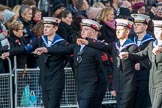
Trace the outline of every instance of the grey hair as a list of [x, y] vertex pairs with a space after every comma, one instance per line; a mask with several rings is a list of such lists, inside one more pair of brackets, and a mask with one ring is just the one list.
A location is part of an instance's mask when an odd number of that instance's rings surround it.
[[31, 9], [31, 7], [27, 5], [22, 5], [19, 11], [20, 18], [21, 16], [21, 15], [26, 13], [26, 9], [27, 10]]

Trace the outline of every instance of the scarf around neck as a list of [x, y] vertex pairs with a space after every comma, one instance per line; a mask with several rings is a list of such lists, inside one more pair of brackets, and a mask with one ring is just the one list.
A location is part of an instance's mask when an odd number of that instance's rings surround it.
[[105, 21], [104, 23], [109, 27], [114, 30], [115, 30], [115, 20], [111, 21]]

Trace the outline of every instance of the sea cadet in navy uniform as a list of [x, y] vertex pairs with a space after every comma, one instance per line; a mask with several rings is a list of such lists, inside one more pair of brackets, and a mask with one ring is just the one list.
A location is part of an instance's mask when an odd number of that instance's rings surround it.
[[[149, 80], [149, 72], [151, 67], [151, 63], [149, 59], [147, 57], [146, 59], [139, 61], [135, 64], [136, 86], [135, 103], [135, 108], [148, 108], [151, 104], [150, 99], [148, 86]], [[150, 20], [149, 16], [141, 14], [132, 14], [132, 16], [134, 19], [134, 24], [133, 26], [135, 34], [134, 37], [134, 41], [138, 47], [140, 49], [138, 50], [143, 50], [148, 46], [150, 42], [154, 41], [154, 40], [153, 36], [149, 33], [147, 31], [149, 20]]]
[[[60, 108], [60, 102], [65, 83], [64, 65], [65, 57], [66, 59], [65, 55], [57, 55], [52, 53], [52, 51], [48, 51], [48, 53], [44, 53], [38, 52], [36, 54], [40, 55], [39, 58], [40, 76], [40, 85], [41, 83], [43, 97], [43, 101], [45, 108]], [[59, 46], [64, 46], [68, 43], [58, 35], [56, 33], [60, 20], [56, 18], [50, 17], [43, 17], [44, 25], [44, 34], [41, 38], [40, 43], [40, 47], [44, 47], [49, 48]]]
[[[43, 48], [39, 48], [36, 52], [46, 53], [50, 51], [53, 51], [53, 53], [58, 54], [69, 54], [74, 53], [74, 67], [76, 74], [75, 73], [76, 79], [77, 95], [78, 105], [79, 103], [79, 108], [100, 108], [101, 106], [101, 104], [105, 94], [107, 86], [106, 80], [108, 77], [107, 73], [104, 70], [105, 67], [106, 69], [106, 65], [103, 65], [103, 63], [107, 58], [105, 53], [93, 48], [89, 47], [85, 45], [79, 45], [73, 44], [65, 47], [63, 47], [57, 46], [59, 47]], [[87, 38], [85, 37], [91, 38], [95, 41], [96, 41], [101, 25], [95, 21], [93, 20], [87, 19], [83, 19], [81, 25], [82, 26], [81, 35], [82, 38]]]
[[[39, 52], [35, 54], [41, 55], [39, 57], [40, 76], [40, 82], [42, 89], [43, 101], [45, 108], [59, 108], [60, 106], [60, 102], [65, 83], [64, 64], [66, 58], [65, 55], [56, 55], [51, 52], [53, 51], [47, 51], [49, 52], [44, 54]], [[61, 20], [56, 18], [50, 17], [45, 17], [43, 18], [44, 28], [44, 34], [38, 42], [35, 41], [35, 42], [28, 44], [23, 45], [19, 46], [20, 42], [15, 41], [19, 48], [12, 48], [10, 51], [10, 53], [15, 54], [23, 54], [25, 55], [30, 53], [35, 49], [38, 47], [44, 47], [49, 48], [59, 46], [63, 46], [67, 45], [67, 42], [58, 35], [56, 33], [60, 21]], [[9, 53], [7, 52], [2, 54], [2, 58], [5, 58], [9, 56]], [[16, 28], [16, 31], [22, 30], [22, 28]], [[24, 66], [24, 61], [23, 64], [18, 64]]]
[[[107, 85], [106, 82], [106, 78], [108, 78], [108, 75], [104, 73], [104, 67], [101, 66], [105, 66], [103, 64], [104, 60], [104, 56], [107, 56], [106, 53], [102, 52], [98, 50], [84, 45], [80, 45], [75, 51], [75, 53], [78, 53], [74, 55], [77, 56], [73, 59], [75, 59], [75, 66], [77, 86], [77, 95], [79, 106], [79, 108], [100, 108], [101, 106], [102, 101], [105, 94]], [[83, 19], [81, 25], [82, 26], [81, 35], [82, 38], [86, 38], [86, 37], [94, 39], [96, 42], [101, 25], [95, 21], [87, 19]]]
[[94, 42], [90, 39], [87, 40], [83, 39], [78, 39], [77, 42], [79, 44], [84, 44], [101, 50], [111, 54], [113, 58], [114, 63], [113, 77], [112, 87], [114, 91], [111, 92], [113, 96], [116, 96], [117, 100], [117, 108], [132, 108], [134, 107], [135, 83], [134, 64], [135, 64], [132, 60], [126, 59], [122, 59], [122, 61], [119, 57], [119, 53], [125, 51], [131, 52], [135, 52], [137, 51], [137, 47], [129, 38], [128, 40], [128, 35], [132, 26], [133, 22], [129, 21], [130, 20], [119, 18], [121, 19], [116, 19], [117, 28], [116, 29], [116, 34], [118, 39], [115, 43], [111, 44], [108, 45], [101, 42]]
[[154, 24], [154, 32], [156, 40], [155, 41], [150, 43], [145, 49], [137, 53], [132, 53], [124, 52], [120, 53], [120, 57], [127, 59], [125, 58], [140, 60], [147, 58], [151, 61], [152, 64], [150, 72], [149, 83], [149, 91], [151, 100], [152, 108], [162, 108], [162, 21], [160, 20], [153, 20]]

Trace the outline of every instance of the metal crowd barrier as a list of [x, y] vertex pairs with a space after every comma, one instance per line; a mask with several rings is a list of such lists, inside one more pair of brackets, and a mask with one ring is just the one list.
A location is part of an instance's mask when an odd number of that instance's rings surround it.
[[9, 58], [7, 58], [9, 68], [9, 72], [1, 74], [0, 75], [0, 108], [13, 108], [13, 93], [12, 90], [13, 92], [12, 85], [12, 75], [11, 62]]
[[[16, 69], [15, 72], [15, 83], [16, 87], [15, 85], [16, 90], [15, 95], [15, 108], [22, 108], [26, 107], [31, 108], [35, 107], [38, 108], [43, 108], [43, 104], [42, 100], [41, 89], [39, 85], [39, 68], [35, 68], [37, 69], [26, 69], [26, 73], [23, 77], [23, 73], [24, 69]], [[29, 93], [31, 96], [31, 93], [35, 93], [33, 94], [32, 95], [36, 97], [37, 98], [33, 101], [36, 101], [32, 104], [30, 103], [29, 105], [25, 104], [22, 103], [22, 99], [24, 98], [23, 95], [25, 87], [29, 86], [29, 91], [30, 89]], [[27, 94], [28, 93], [24, 94], [27, 95]], [[27, 99], [26, 101], [28, 101]]]
[[[26, 71], [25, 75], [23, 73], [24, 69], [19, 69], [15, 68], [14, 70], [15, 72], [14, 79], [15, 77], [15, 108], [43, 108], [43, 105], [41, 91], [41, 87], [39, 85], [39, 68], [30, 69], [26, 69]], [[63, 108], [78, 108], [78, 106], [76, 94], [76, 88], [75, 84], [74, 73], [73, 73], [71, 68], [65, 68], [65, 87], [62, 98], [60, 107]], [[36, 97], [36, 102], [34, 102], [34, 104], [28, 106], [22, 105], [22, 99], [24, 88], [28, 85], [29, 85], [30, 91], [34, 92], [34, 96]], [[116, 101], [111, 95], [109, 91], [107, 91], [104, 99], [102, 103], [105, 104], [115, 104], [116, 102]], [[16, 65], [14, 66], [16, 67]], [[22, 76], [24, 75], [24, 77]]]

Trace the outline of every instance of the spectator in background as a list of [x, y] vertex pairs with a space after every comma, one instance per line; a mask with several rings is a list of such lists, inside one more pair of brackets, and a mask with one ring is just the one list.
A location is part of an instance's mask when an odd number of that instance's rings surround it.
[[9, 43], [10, 43], [10, 47], [9, 51], [2, 54], [2, 59], [6, 59], [5, 58], [10, 56], [12, 61], [13, 59], [13, 57], [17, 55], [20, 57], [17, 57], [17, 67], [20, 68], [24, 68], [26, 63], [27, 63], [27, 55], [24, 53], [22, 53], [24, 50], [21, 51], [21, 47], [27, 45], [28, 43], [24, 37], [23, 36], [23, 26], [24, 26], [21, 22], [17, 21], [13, 23], [10, 28], [10, 37], [8, 37]]
[[92, 6], [92, 7], [101, 8], [105, 8], [105, 5], [101, 2], [95, 2]]
[[[42, 20], [39, 21], [33, 26], [32, 31], [32, 37], [34, 37], [33, 41], [35, 41], [32, 43], [32, 47], [34, 48], [38, 48], [41, 44], [41, 40], [40, 42], [41, 38], [41, 37], [43, 34], [44, 25]], [[35, 62], [37, 67], [38, 65], [38, 56], [34, 54], [32, 57], [34, 58], [34, 64]], [[32, 59], [31, 61], [33, 61]]]
[[117, 16], [119, 15], [119, 8], [120, 0], [111, 0], [111, 6], [113, 7], [114, 11], [114, 15]]
[[[103, 8], [100, 13], [98, 17], [97, 15], [97, 20], [102, 26], [100, 30], [100, 34], [101, 33], [99, 37], [98, 36], [98, 40], [102, 40], [103, 41], [104, 39], [104, 42], [109, 44], [114, 42], [117, 38], [116, 35], [115, 31], [116, 33], [116, 23], [114, 17], [115, 19], [114, 10], [112, 7], [105, 7], [107, 8]], [[107, 70], [106, 68], [108, 74], [110, 75], [108, 75], [109, 81], [108, 80], [109, 90], [112, 90], [111, 86], [112, 84], [111, 80], [112, 80], [111, 76], [112, 76], [113, 65], [111, 64], [113, 63], [112, 60], [112, 56], [109, 54], [107, 54], [107, 58], [109, 58], [103, 63], [107, 66]]]
[[32, 10], [32, 22], [33, 26], [36, 25], [37, 22], [42, 20], [42, 11], [36, 7], [33, 7]]
[[162, 3], [159, 3], [155, 6], [157, 7], [152, 7], [150, 12], [150, 16], [152, 16], [152, 19], [158, 20], [162, 20]]
[[[32, 27], [33, 25], [31, 19], [32, 21], [32, 13], [33, 15], [32, 10], [33, 9], [29, 7], [31, 6], [26, 5], [22, 6], [21, 5], [20, 12], [20, 17], [19, 19], [23, 24], [24, 25], [23, 30], [24, 35], [23, 35], [25, 38], [27, 42], [31, 44], [31, 43], [35, 42], [36, 37], [32, 35]], [[31, 55], [28, 55], [27, 67], [30, 68], [36, 68], [37, 66], [37, 59], [33, 54], [29, 54]]]
[[57, 31], [58, 36], [59, 35], [68, 42], [71, 43], [73, 43], [77, 40], [73, 39], [76, 37], [73, 37], [73, 30], [71, 25], [72, 23], [72, 15], [70, 11], [64, 10], [60, 13], [60, 16], [61, 22], [60, 22], [58, 30]]
[[5, 10], [4, 10], [2, 14], [3, 14], [4, 17], [3, 18], [4, 24], [8, 30], [9, 30], [11, 26], [13, 23], [14, 22], [17, 20], [16, 14], [13, 12], [7, 9]]
[[134, 4], [133, 3], [132, 8], [133, 9], [132, 13], [141, 14], [146, 14], [146, 10], [145, 3], [143, 2], [138, 2]]
[[116, 40], [115, 27], [116, 29], [115, 24], [115, 22], [114, 17], [115, 19], [114, 11], [112, 7], [106, 7], [108, 8], [103, 8], [100, 13], [98, 17], [97, 21], [99, 21], [102, 26], [100, 30], [101, 34], [101, 36], [97, 37], [100, 39], [98, 40], [103, 40], [107, 43], [111, 43], [115, 41]]
[[110, 7], [110, 0], [101, 0], [101, 1], [105, 6], [106, 7]]
[[101, 12], [102, 8], [90, 7], [89, 8], [86, 12], [89, 20], [90, 19], [96, 20], [99, 15]]
[[[0, 41], [1, 41], [1, 40], [5, 38], [5, 36], [3, 34], [3, 28], [1, 24], [1, 21], [0, 23]], [[5, 71], [4, 72], [4, 67], [2, 59], [0, 58], [0, 73], [4, 73]], [[2, 47], [1, 42], [0, 43], [0, 55], [1, 57], [2, 51]]]
[[16, 15], [17, 18], [19, 18], [20, 14], [19, 16], [19, 11], [21, 7], [21, 5], [15, 5], [12, 10]]
[[72, 16], [76, 15], [78, 13], [78, 9], [76, 7], [77, 0], [70, 0], [69, 3], [68, 7], [67, 5], [67, 10], [69, 10], [72, 14]]
[[22, 5], [27, 5], [31, 7], [31, 8], [36, 7], [36, 1], [34, 0], [23, 0], [22, 3]]
[[158, 3], [162, 2], [162, 0], [157, 0]]
[[43, 30], [44, 24], [43, 26], [43, 21], [41, 21], [43, 20], [39, 21], [36, 23], [37, 24], [33, 26], [32, 30], [33, 34], [37, 36], [37, 38], [41, 38], [41, 37], [43, 34]]
[[143, 0], [129, 0], [133, 6], [135, 3], [141, 2], [145, 3], [145, 1]]
[[[60, 13], [60, 17], [61, 21], [58, 28], [57, 33], [57, 34], [63, 38], [64, 39], [71, 44], [76, 42], [76, 38], [77, 38], [73, 33], [73, 29], [71, 23], [72, 25], [72, 15], [70, 11], [64, 10]], [[67, 63], [70, 63], [71, 68], [72, 66], [73, 73], [74, 71], [74, 61], [73, 56], [67, 56], [67, 62], [65, 63], [67, 67], [68, 66], [70, 65]]]
[[20, 15], [19, 20], [23, 23], [24, 27], [24, 31], [22, 32], [24, 32], [24, 36], [29, 43], [30, 41], [31, 37], [30, 33], [31, 35], [32, 24], [31, 19], [32, 21], [32, 9], [27, 5], [23, 5], [25, 6], [21, 6], [20, 11], [19, 9]]
[[[9, 29], [13, 23], [16, 19], [15, 18], [15, 13], [14, 13], [11, 11], [7, 9], [6, 9], [2, 11], [1, 16], [2, 14], [1, 18], [2, 22], [1, 23], [1, 30], [2, 30], [0, 34], [0, 36], [1, 40], [0, 38], [1, 45], [3, 50], [8, 50], [10, 47], [10, 45], [8, 41], [8, 38], [5, 38], [10, 36], [9, 31]], [[4, 60], [3, 59], [3, 63], [5, 67], [3, 68], [5, 68], [5, 72], [9, 72], [7, 65], [8, 67], [8, 61]]]
[[122, 0], [120, 7], [127, 8], [131, 11], [129, 12], [132, 13], [132, 7], [131, 3], [127, 0]]
[[[34, 27], [32, 29], [32, 33], [35, 37], [36, 35], [36, 40], [38, 43], [39, 44], [33, 47], [38, 47], [40, 45], [40, 41], [39, 43], [41, 37], [43, 34], [44, 25], [42, 19], [40, 22], [39, 20], [35, 26], [34, 24]], [[37, 39], [38, 39], [38, 40], [37, 41]], [[34, 45], [35, 45], [35, 44], [34, 43]]]
[[85, 16], [83, 17], [87, 18], [86, 10], [89, 8], [89, 4], [88, 4], [87, 0], [78, 0], [77, 3], [77, 7], [78, 11], [77, 16], [80, 15]]
[[[3, 47], [2, 46], [1, 41], [6, 38], [5, 37], [6, 35], [4, 34], [7, 34], [3, 31], [6, 29], [4, 25], [2, 24], [2, 20], [3, 18], [2, 13], [4, 10], [5, 9], [0, 9], [0, 55], [1, 57]], [[1, 58], [0, 59], [0, 73], [4, 73], [5, 72], [3, 62]]]
[[8, 34], [6, 26], [4, 24], [8, 21], [13, 17], [15, 16], [15, 13], [14, 13], [6, 8], [1, 8], [0, 11], [0, 21], [1, 31], [0, 36], [0, 40], [4, 39], [7, 35], [8, 37]]
[[81, 32], [80, 24], [82, 19], [84, 19], [88, 18], [87, 13], [86, 12], [89, 7], [89, 5], [87, 1], [88, 0], [78, 0], [76, 4], [78, 11], [78, 13], [77, 14], [73, 16], [73, 19], [72, 26], [74, 30], [74, 35], [78, 37], [80, 36], [80, 30]]
[[60, 13], [64, 10], [65, 10], [65, 4], [60, 0], [53, 0], [52, 4], [51, 2], [52, 6], [51, 8], [52, 12], [52, 15], [50, 16], [57, 18], [58, 18]]

